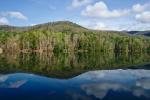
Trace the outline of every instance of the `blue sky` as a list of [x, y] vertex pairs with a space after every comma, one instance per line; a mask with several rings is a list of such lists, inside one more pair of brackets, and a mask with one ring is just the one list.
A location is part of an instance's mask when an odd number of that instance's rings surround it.
[[66, 20], [74, 22], [88, 28], [94, 29], [105, 30], [150, 30], [150, 0], [1, 0], [0, 7], [0, 23], [1, 25], [6, 24], [17, 26], [25, 26], [32, 25], [49, 22]]

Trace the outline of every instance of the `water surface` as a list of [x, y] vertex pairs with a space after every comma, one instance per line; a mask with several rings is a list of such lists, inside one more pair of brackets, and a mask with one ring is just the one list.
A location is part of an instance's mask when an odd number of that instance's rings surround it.
[[120, 69], [116, 70], [111, 70], [91, 71], [87, 72], [75, 77], [68, 79], [64, 79], [50, 78], [33, 74], [19, 73], [10, 74], [2, 75], [0, 77], [0, 98], [3, 100], [11, 100], [9, 99], [16, 100], [63, 100], [99, 100], [97, 99], [104, 100], [149, 100], [150, 98], [150, 71], [148, 70], [140, 70], [142, 69], [134, 70], [123, 70]]
[[68, 54], [40, 54], [29, 54], [1, 54], [0, 57], [0, 98], [3, 100], [150, 100], [150, 56], [146, 54], [134, 54], [130, 55], [110, 54], [90, 54], [86, 53]]

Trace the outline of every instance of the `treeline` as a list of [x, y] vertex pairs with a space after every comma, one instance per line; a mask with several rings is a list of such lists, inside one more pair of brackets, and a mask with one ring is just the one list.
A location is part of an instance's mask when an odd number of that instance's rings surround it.
[[139, 36], [124, 34], [118, 32], [100, 31], [90, 31], [76, 32], [72, 32], [68, 30], [65, 30], [61, 32], [53, 32], [46, 30], [31, 30], [33, 31], [19, 32], [10, 32], [0, 31], [0, 47], [3, 51], [10, 52], [36, 52], [91, 52], [95, 51], [102, 52], [127, 52], [125, 53], [132, 52], [149, 52], [150, 48], [150, 38], [142, 36]]

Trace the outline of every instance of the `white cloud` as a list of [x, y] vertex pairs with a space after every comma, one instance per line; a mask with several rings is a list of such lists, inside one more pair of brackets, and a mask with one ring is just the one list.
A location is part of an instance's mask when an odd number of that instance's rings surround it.
[[38, 24], [36, 24], [31, 24], [28, 26], [34, 26]]
[[150, 11], [146, 11], [144, 12], [143, 12], [139, 14], [136, 15], [136, 20], [140, 21], [145, 23], [145, 22], [149, 23], [150, 21]]
[[100, 30], [107, 30], [108, 27], [107, 27], [105, 23], [101, 22], [95, 22], [93, 23], [91, 22], [84, 25], [84, 26], [89, 29]]
[[78, 24], [84, 27], [89, 29], [100, 30], [106, 30], [123, 31], [127, 30], [125, 31], [142, 31], [149, 30], [150, 28], [150, 23], [145, 23], [138, 21], [134, 19], [126, 18], [128, 17], [123, 17], [123, 18], [107, 19], [95, 19], [93, 18], [83, 19], [78, 22]]
[[85, 91], [87, 94], [88, 95], [92, 95], [96, 97], [97, 98], [102, 99], [108, 94], [109, 90], [118, 91], [122, 91], [120, 90], [125, 91], [130, 91], [130, 87], [129, 87], [126, 85], [119, 83], [104, 82], [104, 84], [102, 81], [101, 83], [91, 84], [86, 84], [81, 86], [81, 89]]
[[149, 88], [150, 90], [150, 78], [144, 78], [142, 79], [141, 79], [136, 82], [136, 86], [141, 87], [148, 90]]
[[129, 14], [130, 10], [126, 9], [121, 9], [113, 10], [109, 10], [107, 6], [104, 2], [100, 1], [101, 2], [98, 2], [93, 5], [89, 5], [82, 11], [81, 15], [90, 17], [103, 18], [112, 18], [124, 16], [128, 14]]
[[94, 4], [87, 5], [86, 8], [81, 11], [81, 15], [86, 17], [88, 20], [92, 20], [94, 19], [96, 21], [90, 21], [87, 23], [83, 23], [83, 25], [80, 21], [81, 25], [82, 25], [87, 28], [99, 30], [116, 30], [120, 31], [125, 30], [131, 31], [131, 30], [135, 31], [136, 30], [142, 30], [140, 31], [149, 30], [150, 28], [150, 2], [148, 2], [144, 4], [136, 4], [130, 7], [131, 8], [119, 9], [110, 9], [108, 5], [103, 1], [99, 1], [101, 2], [97, 2]]
[[135, 18], [137, 21], [144, 23], [149, 23], [150, 21], [150, 2], [148, 2], [142, 5], [143, 4], [137, 4], [133, 5], [132, 10], [136, 13]]
[[9, 24], [9, 20], [8, 22], [7, 18], [3, 17], [0, 17], [0, 25], [5, 25]]
[[[140, 70], [142, 69], [134, 70], [129, 70], [131, 69], [125, 70], [119, 69], [117, 70], [110, 70], [112, 71], [108, 70], [94, 71], [90, 71], [86, 73], [79, 76], [78, 78], [85, 78], [83, 79], [87, 78], [91, 81], [93, 81], [93, 79], [100, 80], [110, 80], [108, 81], [115, 80], [120, 80], [121, 83], [121, 80], [128, 79], [133, 80], [137, 79], [138, 80], [144, 78], [142, 77], [149, 78], [150, 78], [150, 71], [148, 70]], [[124, 79], [122, 79], [122, 76], [124, 76]]]
[[[138, 97], [144, 96], [142, 97], [148, 97], [148, 98], [150, 97], [149, 93], [150, 92], [145, 91], [148, 90], [149, 91], [149, 87], [147, 90], [147, 88], [147, 86], [145, 90], [145, 88], [140, 88], [142, 87], [137, 86], [134, 84], [131, 86], [127, 84], [122, 83], [118, 81], [119, 82], [104, 81], [106, 82], [101, 82], [93, 84], [92, 83], [90, 84], [81, 85], [81, 89], [85, 91], [87, 95], [92, 95], [96, 97], [96, 98], [103, 99], [106, 97], [109, 92], [110, 91], [114, 91], [114, 92], [118, 91], [122, 91], [132, 93], [131, 95]], [[146, 84], [148, 85], [147, 82]], [[143, 84], [145, 84], [144, 82]]]
[[134, 12], [139, 13], [144, 11], [148, 9], [149, 9], [150, 5], [150, 3], [147, 3], [143, 5], [139, 4], [132, 5], [134, 6], [132, 8]]
[[5, 82], [8, 78], [10, 76], [6, 75], [0, 75], [0, 83]]
[[20, 12], [16, 11], [9, 11], [11, 12], [7, 12], [6, 15], [7, 16], [13, 18], [24, 20], [27, 20], [28, 18]]
[[88, 4], [92, 2], [92, 0], [72, 0], [71, 6], [68, 8], [77, 8]]
[[28, 18], [20, 12], [16, 11], [7, 11], [9, 12], [4, 12], [0, 13], [0, 25], [8, 25], [9, 23], [9, 22], [8, 18], [12, 18], [24, 20], [28, 20]]
[[[149, 89], [150, 91], [150, 71], [148, 70], [140, 70], [142, 69], [136, 70], [129, 70], [131, 69], [125, 70], [120, 69], [118, 70], [110, 70], [92, 71], [88, 72], [77, 77], [79, 79], [85, 81], [87, 81], [87, 84], [83, 84], [81, 85], [81, 89], [86, 92], [86, 94], [91, 96], [92, 95], [100, 99], [103, 99], [109, 92], [110, 91], [115, 91], [113, 92], [119, 91], [124, 92], [122, 91], [132, 93], [131, 95], [139, 97], [141, 96], [150, 98], [148, 97], [150, 97]], [[129, 81], [132, 84], [128, 84]]]
[[7, 88], [18, 88], [24, 85], [27, 81], [28, 80], [19, 80], [21, 81], [12, 82], [9, 84]]
[[103, 30], [107, 29], [106, 25], [103, 23], [99, 22], [94, 25], [93, 25], [89, 27], [96, 30]]

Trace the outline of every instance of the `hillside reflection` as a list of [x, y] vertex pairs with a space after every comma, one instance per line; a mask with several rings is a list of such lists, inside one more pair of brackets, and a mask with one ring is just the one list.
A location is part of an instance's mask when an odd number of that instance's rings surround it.
[[61, 53], [57, 54], [51, 53], [23, 53], [17, 54], [13, 53], [9, 54], [7, 53], [5, 54], [1, 54], [0, 57], [0, 73], [6, 73], [21, 72], [25, 72], [38, 74], [46, 76], [62, 78], [68, 78], [76, 76], [84, 72], [86, 72], [90, 70], [98, 70], [115, 69], [134, 68], [138, 68], [142, 67], [150, 62], [150, 56], [147, 54], [125, 54], [99, 53], [76, 53], [72, 54], [66, 53]]

